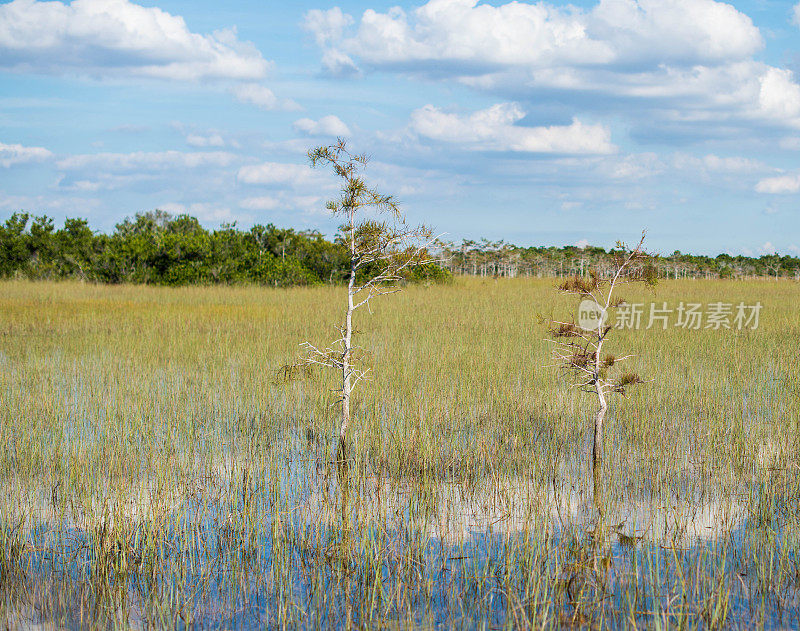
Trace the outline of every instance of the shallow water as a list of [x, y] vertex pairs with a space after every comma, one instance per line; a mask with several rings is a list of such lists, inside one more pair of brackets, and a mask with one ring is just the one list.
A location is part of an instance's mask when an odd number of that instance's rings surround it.
[[644, 484], [613, 489], [613, 474], [593, 480], [585, 464], [571, 459], [541, 477], [501, 476], [479, 480], [393, 480], [353, 467], [345, 474], [294, 438], [277, 447], [268, 461], [255, 462], [230, 455], [212, 462], [187, 459], [182, 483], [169, 486], [157, 480], [102, 483], [79, 504], [37, 480], [7, 480], [0, 578], [6, 619], [12, 628], [154, 628], [166, 626], [197, 628], [334, 627], [512, 628], [574, 626], [615, 627], [669, 625], [789, 628], [800, 621], [795, 516], [757, 517], [759, 485], [741, 483], [741, 493], [715, 494], [683, 478], [675, 483], [676, 494]]

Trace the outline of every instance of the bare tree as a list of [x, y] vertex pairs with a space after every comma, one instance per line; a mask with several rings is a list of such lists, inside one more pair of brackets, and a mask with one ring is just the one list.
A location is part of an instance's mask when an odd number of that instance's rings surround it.
[[609, 397], [614, 394], [624, 394], [629, 386], [644, 382], [636, 372], [620, 372], [615, 370], [620, 363], [633, 356], [627, 355], [618, 357], [610, 353], [602, 355], [609, 336], [614, 328], [608, 321], [613, 311], [626, 304], [624, 300], [614, 294], [621, 284], [640, 282], [652, 287], [657, 283], [657, 270], [653, 263], [655, 258], [642, 249], [645, 236], [644, 232], [636, 247], [631, 249], [621, 242], [617, 242], [617, 249], [613, 253], [613, 264], [607, 275], [601, 276], [597, 269], [590, 269], [588, 278], [576, 275], [565, 280], [558, 286], [558, 290], [581, 298], [579, 323], [549, 320], [549, 331], [555, 344], [554, 353], [559, 366], [570, 373], [576, 386], [584, 391], [595, 395], [599, 406], [595, 417], [592, 454], [595, 464], [602, 460], [602, 447], [603, 425]]
[[329, 166], [341, 180], [341, 190], [338, 198], [327, 203], [326, 207], [334, 216], [343, 216], [345, 222], [340, 228], [342, 239], [348, 250], [350, 261], [343, 322], [339, 328], [340, 336], [326, 347], [318, 347], [306, 341], [301, 345], [305, 352], [296, 368], [320, 366], [335, 369], [341, 375], [339, 440], [338, 459], [344, 459], [346, 452], [346, 434], [351, 418], [351, 399], [354, 388], [367, 374], [371, 368], [366, 367], [364, 349], [353, 344], [353, 316], [358, 309], [369, 306], [374, 297], [400, 291], [406, 273], [413, 267], [434, 262], [427, 250], [435, 240], [426, 226], [411, 227], [407, 225], [395, 199], [367, 186], [361, 174], [368, 161], [367, 155], [350, 153], [343, 138], [332, 145], [317, 147], [307, 153], [312, 166]]

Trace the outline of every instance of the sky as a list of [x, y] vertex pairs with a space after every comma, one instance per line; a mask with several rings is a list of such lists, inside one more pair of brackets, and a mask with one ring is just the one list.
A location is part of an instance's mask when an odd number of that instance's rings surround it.
[[0, 221], [19, 210], [55, 218], [84, 217], [97, 229], [110, 232], [123, 218], [158, 208], [173, 213], [190, 213], [210, 228], [233, 222], [244, 229], [256, 223], [335, 233], [338, 220], [327, 215], [324, 202], [337, 194], [334, 176], [309, 166], [306, 151], [344, 136], [353, 150], [371, 156], [365, 178], [382, 192], [397, 196], [410, 223], [425, 223], [449, 240], [488, 238], [523, 245], [613, 245], [619, 238], [631, 242], [646, 228], [650, 250], [663, 253], [800, 254], [800, 3], [772, 0], [599, 0], [526, 2], [435, 0], [426, 3], [217, 0], [75, 0], [71, 2], [0, 1]]

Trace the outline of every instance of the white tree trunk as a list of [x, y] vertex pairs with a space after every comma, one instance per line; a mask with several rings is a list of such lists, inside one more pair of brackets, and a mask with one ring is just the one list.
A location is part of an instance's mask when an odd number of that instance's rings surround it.
[[354, 211], [352, 208], [349, 213], [350, 237], [350, 273], [348, 285], [348, 298], [343, 338], [342, 373], [342, 390], [341, 415], [339, 437], [339, 453], [340, 459], [344, 460], [346, 456], [346, 434], [350, 419], [350, 400], [352, 389], [351, 375], [352, 377], [351, 362], [352, 338], [352, 318], [354, 310], [354, 297], [357, 265], [355, 236]]
[[[595, 419], [593, 443], [593, 460], [596, 465], [603, 457], [602, 451], [603, 443], [603, 424], [604, 418], [607, 408], [607, 402], [605, 397], [601, 375], [601, 355], [604, 342], [603, 328], [605, 323], [602, 318], [597, 329], [598, 342], [596, 347], [594, 373], [595, 385], [595, 390], [597, 395], [599, 407]], [[607, 313], [616, 279], [612, 283], [606, 302], [606, 313]]]
[[598, 392], [598, 398], [600, 402], [600, 406], [597, 412], [595, 419], [593, 446], [593, 461], [597, 463], [602, 460], [603, 454], [603, 424], [604, 418], [607, 408], [607, 404], [604, 395], [600, 389]]
[[350, 381], [350, 351], [352, 347], [353, 329], [353, 286], [355, 282], [355, 269], [350, 269], [350, 281], [347, 287], [347, 313], [345, 314], [344, 329], [344, 350], [342, 354], [342, 418], [339, 428], [339, 440], [343, 443], [347, 432], [347, 426], [350, 421], [350, 393], [352, 390], [352, 385]]

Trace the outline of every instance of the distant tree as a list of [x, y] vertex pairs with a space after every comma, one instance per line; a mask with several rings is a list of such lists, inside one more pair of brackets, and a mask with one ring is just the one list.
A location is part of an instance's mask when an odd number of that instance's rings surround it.
[[85, 219], [74, 219], [66, 218], [64, 227], [55, 233], [60, 262], [59, 271], [61, 277], [78, 277], [85, 280], [89, 279], [92, 271], [92, 267], [95, 263], [95, 236]]
[[4, 277], [27, 271], [30, 261], [31, 255], [29, 247], [29, 236], [26, 232], [30, 217], [28, 213], [13, 213], [0, 228], [0, 272]]
[[593, 394], [597, 398], [598, 408], [595, 416], [592, 453], [594, 462], [598, 463], [602, 458], [603, 426], [610, 396], [625, 393], [627, 388], [644, 382], [638, 374], [628, 371], [620, 373], [617, 369], [631, 355], [619, 356], [603, 351], [614, 328], [608, 323], [613, 311], [625, 305], [625, 300], [615, 295], [620, 285], [637, 282], [653, 287], [657, 281], [657, 270], [652, 256], [642, 250], [645, 234], [641, 238], [637, 246], [631, 249], [621, 242], [617, 242], [617, 249], [612, 250], [613, 266], [608, 275], [601, 276], [595, 268], [590, 269], [588, 277], [575, 276], [566, 279], [558, 285], [558, 291], [582, 298], [579, 308], [587, 313], [579, 313], [579, 322], [548, 320], [549, 331], [555, 345], [554, 354], [559, 366], [567, 371], [582, 391]]
[[[427, 249], [433, 240], [431, 231], [425, 226], [411, 227], [407, 225], [395, 199], [368, 186], [361, 174], [368, 161], [366, 155], [350, 153], [344, 140], [340, 139], [334, 144], [315, 148], [307, 153], [312, 166], [329, 166], [342, 183], [338, 199], [327, 202], [326, 208], [335, 216], [342, 216], [345, 223], [340, 227], [341, 243], [346, 247], [348, 255], [347, 287], [343, 321], [340, 327], [340, 336], [327, 347], [318, 347], [306, 341], [302, 345], [304, 353], [298, 366], [310, 367], [321, 366], [337, 370], [341, 379], [338, 460], [345, 459], [347, 430], [351, 420], [351, 396], [356, 385], [369, 371], [364, 362], [365, 351], [353, 344], [354, 314], [358, 309], [368, 306], [374, 297], [399, 291], [407, 270], [432, 262]], [[385, 216], [387, 220], [374, 219], [368, 215]]]

